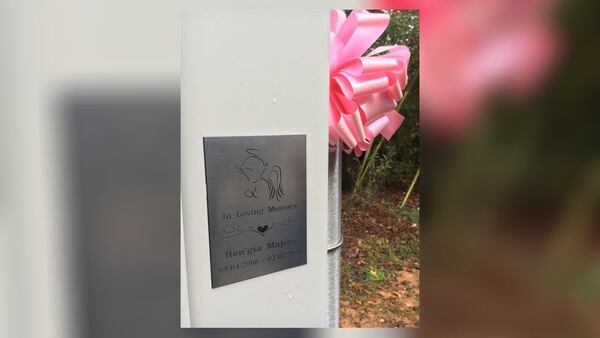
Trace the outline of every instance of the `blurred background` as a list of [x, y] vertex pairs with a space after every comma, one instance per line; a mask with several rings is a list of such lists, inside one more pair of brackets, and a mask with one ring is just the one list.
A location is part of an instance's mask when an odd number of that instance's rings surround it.
[[[431, 8], [422, 11], [423, 22], [422, 43], [422, 55], [437, 49], [445, 36], [449, 45], [448, 54], [438, 53], [429, 57], [454, 59], [458, 53], [463, 59], [448, 77], [441, 72], [424, 75], [429, 64], [452, 65], [422, 58], [422, 117], [422, 159], [423, 163], [422, 198], [422, 333], [427, 336], [464, 337], [595, 337], [600, 335], [600, 215], [600, 140], [598, 132], [600, 121], [594, 107], [599, 88], [598, 39], [598, 5], [579, 1], [533, 1], [511, 2], [489, 1], [449, 1], [456, 6], [451, 9]], [[441, 28], [425, 20], [456, 23]], [[434, 87], [436, 91], [426, 93], [428, 86], [436, 81], [447, 81]], [[469, 74], [467, 79], [457, 80], [457, 72]], [[452, 50], [460, 45], [460, 53]], [[433, 13], [427, 20], [427, 10]]]
[[[600, 335], [600, 233], [598, 204], [600, 195], [599, 118], [595, 111], [600, 84], [598, 3], [580, 1], [530, 0], [524, 1], [462, 0], [446, 1], [360, 1], [307, 2], [302, 7], [331, 8], [419, 8], [420, 17], [420, 161], [421, 301], [420, 330], [371, 331], [365, 334], [386, 336], [411, 335], [455, 337], [596, 337]], [[269, 330], [179, 330], [179, 269], [178, 216], [173, 211], [177, 197], [175, 158], [160, 150], [178, 138], [175, 126], [161, 123], [161, 115], [177, 113], [179, 57], [179, 10], [194, 4], [128, 1], [116, 3], [64, 1], [0, 2], [1, 83], [0, 100], [0, 337], [224, 336], [362, 336], [365, 331]], [[70, 138], [97, 125], [94, 116], [113, 113], [114, 125], [107, 123], [75, 142]], [[166, 136], [150, 139], [160, 125]], [[213, 4], [244, 9], [244, 3]], [[142, 112], [154, 116], [139, 125]], [[264, 6], [283, 6], [270, 0]]]

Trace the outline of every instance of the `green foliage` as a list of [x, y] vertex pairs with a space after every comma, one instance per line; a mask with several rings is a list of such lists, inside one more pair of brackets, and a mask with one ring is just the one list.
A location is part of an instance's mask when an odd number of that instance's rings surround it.
[[395, 213], [399, 218], [403, 218], [408, 220], [412, 223], [419, 223], [420, 211], [418, 208], [396, 208], [398, 209], [394, 209]]
[[[419, 166], [419, 149], [420, 145], [419, 124], [419, 18], [418, 11], [396, 10], [388, 11], [391, 17], [390, 23], [386, 31], [371, 48], [396, 44], [409, 46], [411, 57], [408, 72], [409, 77], [404, 99], [399, 106], [399, 111], [405, 118], [403, 124], [389, 142], [384, 140], [379, 150], [370, 164], [362, 183], [363, 188], [401, 187], [407, 188]], [[361, 167], [361, 160], [352, 154], [345, 154], [343, 160], [343, 189], [350, 189], [354, 186]]]
[[390, 272], [372, 265], [372, 266], [365, 267], [361, 270], [364, 274], [366, 280], [372, 282], [379, 282], [393, 279], [395, 276], [393, 272]]

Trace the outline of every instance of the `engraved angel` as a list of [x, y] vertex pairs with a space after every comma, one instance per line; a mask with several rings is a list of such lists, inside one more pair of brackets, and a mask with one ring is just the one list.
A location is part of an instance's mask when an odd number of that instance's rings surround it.
[[284, 195], [282, 184], [282, 172], [280, 167], [276, 165], [269, 167], [269, 163], [264, 161], [260, 154], [260, 150], [249, 148], [245, 150], [249, 156], [244, 159], [240, 165], [236, 167], [237, 172], [242, 175], [245, 176], [249, 183], [249, 187], [243, 190], [243, 195], [248, 198], [257, 198], [264, 194], [267, 194], [270, 200], [276, 199], [278, 202]]

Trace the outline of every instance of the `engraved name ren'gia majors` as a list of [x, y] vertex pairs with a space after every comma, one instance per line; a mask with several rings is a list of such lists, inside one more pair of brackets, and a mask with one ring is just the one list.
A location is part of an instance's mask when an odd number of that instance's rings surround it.
[[259, 245], [240, 249], [236, 250], [229, 250], [225, 252], [225, 258], [230, 258], [242, 256], [249, 256], [259, 252], [262, 252], [263, 250], [280, 249], [292, 246], [298, 243], [295, 239], [290, 239], [288, 240], [274, 241], [266, 242], [265, 246]]

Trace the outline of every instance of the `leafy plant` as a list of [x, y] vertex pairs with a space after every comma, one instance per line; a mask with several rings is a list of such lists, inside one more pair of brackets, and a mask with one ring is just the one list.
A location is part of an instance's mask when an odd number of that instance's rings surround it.
[[419, 157], [420, 138], [419, 131], [419, 78], [418, 74], [419, 66], [419, 16], [418, 11], [392, 10], [388, 12], [391, 18], [388, 28], [372, 48], [376, 48], [383, 45], [399, 44], [406, 45], [411, 50], [411, 58], [408, 71], [409, 78], [404, 97], [398, 106], [398, 110], [405, 118], [403, 124], [390, 141], [383, 140], [381, 136], [376, 139], [370, 151], [364, 154], [360, 160], [353, 155], [343, 155], [343, 189], [352, 189], [354, 193], [393, 186], [407, 188], [410, 184], [420, 166]]

